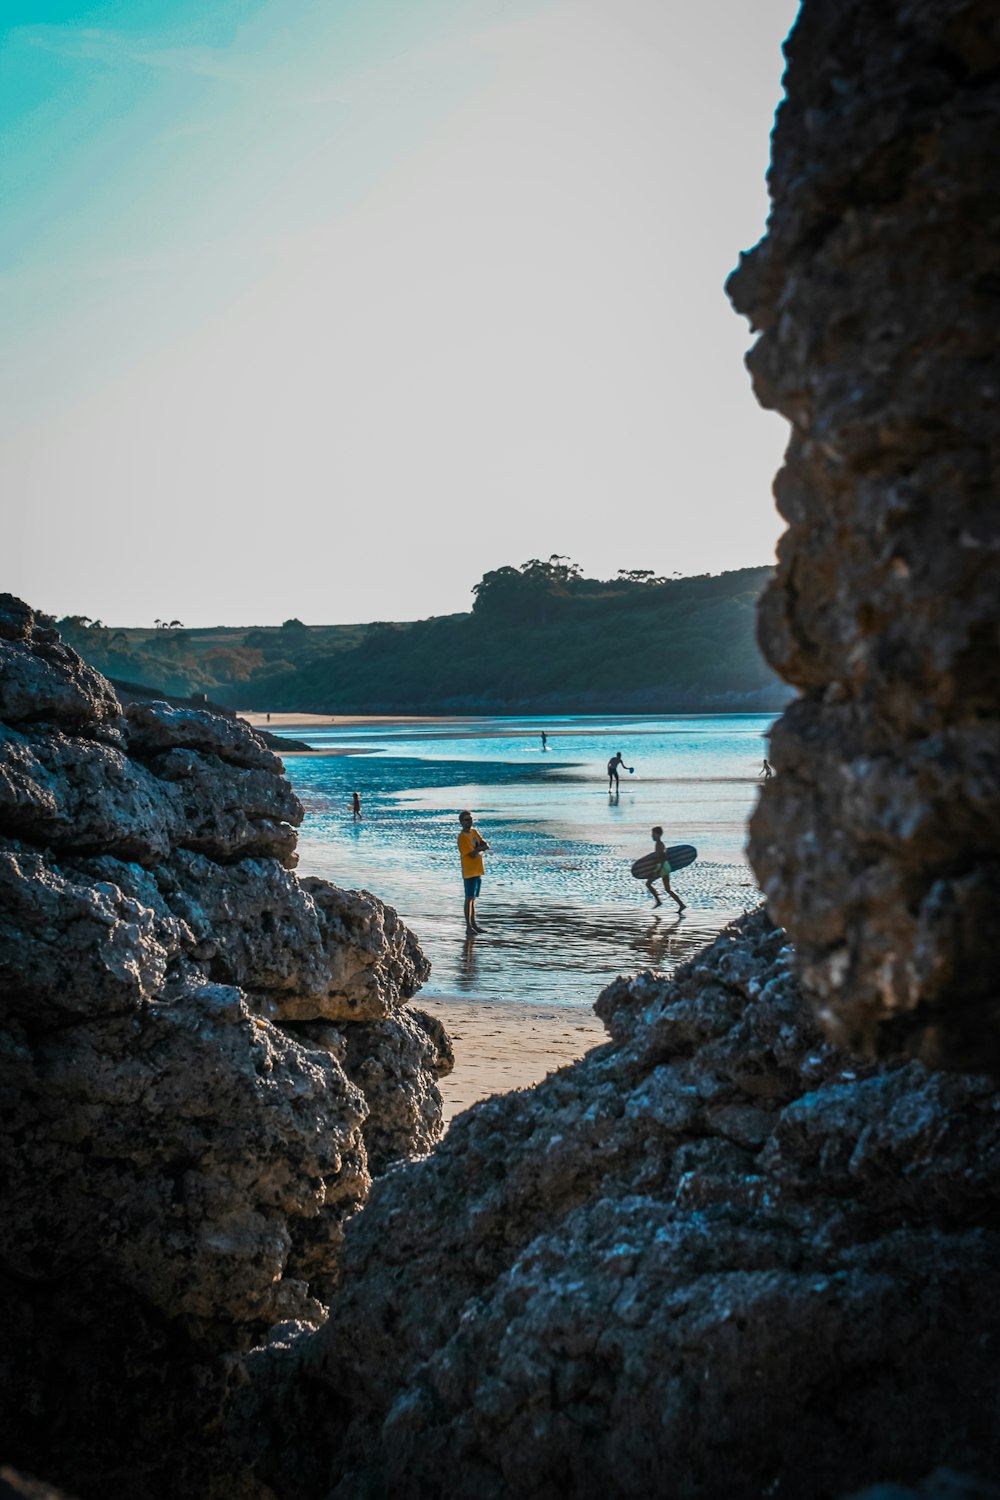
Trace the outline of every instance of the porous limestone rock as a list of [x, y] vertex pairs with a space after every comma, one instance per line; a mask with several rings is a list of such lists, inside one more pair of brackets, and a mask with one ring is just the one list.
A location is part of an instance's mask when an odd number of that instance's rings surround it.
[[986, 0], [828, 0], [804, 5], [787, 47], [786, 93], [773, 138], [769, 231], [729, 281], [732, 300], [761, 333], [748, 361], [759, 400], [787, 416], [793, 431], [774, 494], [786, 522], [776, 575], [762, 602], [758, 636], [767, 659], [802, 694], [774, 729], [770, 755], [778, 776], [765, 787], [752, 824], [750, 854], [772, 911], [796, 941], [804, 980], [832, 1037], [872, 1055], [907, 1054], [947, 1066], [1000, 1068], [1000, 1003], [993, 938], [1000, 909], [1000, 527], [998, 520], [1000, 348], [997, 337], [997, 246], [1000, 228], [1000, 12]]
[[528, 1091], [493, 1098], [460, 1115], [431, 1157], [397, 1166], [376, 1183], [364, 1211], [347, 1226], [342, 1283], [320, 1332], [258, 1351], [248, 1416], [259, 1463], [284, 1500], [541, 1500], [673, 1496], [681, 1500], [760, 1500], [760, 1496], [837, 1496], [882, 1478], [915, 1483], [945, 1460], [974, 1478], [1000, 1466], [1000, 1097], [986, 1077], [934, 1074], [918, 1063], [859, 1065], [824, 1040], [794, 978], [788, 937], [761, 913], [743, 919], [669, 981], [650, 973], [614, 982], [597, 1004], [612, 1041]]
[[[336, 1280], [345, 1221], [366, 1198], [372, 1174], [404, 1154], [428, 1151], [443, 1129], [437, 1077], [450, 1066], [447, 1039], [406, 1005], [430, 967], [411, 932], [378, 898], [291, 874], [300, 806], [276, 757], [244, 723], [158, 704], [132, 704], [124, 716], [108, 686], [17, 600], [0, 601], [0, 760], [0, 1089], [5, 1200], [0, 1232], [1, 1452], [90, 1500], [96, 1493], [236, 1497], [259, 1492], [213, 1431], [245, 1348], [275, 1323], [319, 1323]], [[348, 1040], [357, 1016], [365, 1037]]]

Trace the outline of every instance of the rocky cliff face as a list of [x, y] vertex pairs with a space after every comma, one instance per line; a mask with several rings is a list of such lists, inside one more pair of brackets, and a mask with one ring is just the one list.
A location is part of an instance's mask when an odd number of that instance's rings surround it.
[[[335, 1280], [345, 1220], [367, 1196], [373, 1173], [404, 1154], [428, 1150], [442, 1130], [436, 1075], [450, 1066], [449, 1045], [439, 1026], [406, 1004], [429, 971], [416, 939], [376, 897], [294, 876], [296, 827], [303, 814], [277, 759], [246, 726], [207, 713], [136, 703], [123, 712], [108, 684], [9, 595], [0, 598], [0, 1083], [6, 1192], [0, 1232], [0, 1317], [5, 1325], [3, 1455], [84, 1491], [113, 1473], [142, 1475], [142, 1493], [204, 1494], [212, 1468], [203, 1454], [186, 1459], [216, 1415], [238, 1351], [275, 1322], [318, 1319]], [[241, 1492], [230, 1467], [220, 1493]]]
[[901, 1051], [947, 1066], [1000, 1066], [1000, 1013], [992, 935], [1000, 906], [1000, 678], [998, 480], [1000, 461], [997, 241], [1000, 236], [1000, 23], [995, 5], [979, 0], [902, 0], [888, 5], [806, 1], [788, 48], [787, 94], [774, 135], [769, 233], [730, 280], [732, 299], [762, 333], [749, 361], [758, 398], [790, 419], [793, 435], [774, 492], [788, 528], [760, 618], [760, 640], [767, 659], [802, 693], [773, 734], [772, 757], [777, 773], [752, 824], [751, 857], [775, 915], [797, 942], [803, 976], [833, 1036], [874, 1056]]
[[669, 982], [651, 973], [610, 985], [597, 1004], [611, 1041], [531, 1091], [495, 1098], [458, 1117], [438, 1151], [379, 1180], [363, 1213], [348, 1227], [344, 1277], [325, 1328], [300, 1349], [264, 1349], [253, 1361], [269, 1409], [253, 1413], [259, 1455], [282, 1496], [359, 1500], [553, 1500], [557, 1497], [841, 1496], [871, 1479], [917, 1479], [947, 1459], [985, 1475], [1000, 1463], [994, 1404], [1000, 1396], [1000, 1101], [985, 1077], [933, 1074], [919, 1064], [860, 1065], [825, 1042], [795, 980], [787, 937], [761, 914], [745, 919]]

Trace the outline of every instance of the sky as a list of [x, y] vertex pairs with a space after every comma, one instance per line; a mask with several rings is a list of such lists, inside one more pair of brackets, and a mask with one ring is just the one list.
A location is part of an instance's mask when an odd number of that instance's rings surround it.
[[5, 0], [0, 34], [0, 587], [57, 616], [76, 612], [124, 626], [177, 617], [190, 626], [412, 619], [469, 609], [472, 587], [487, 570], [559, 552], [599, 578], [629, 567], [685, 576], [771, 562], [781, 526], [770, 492], [787, 436], [786, 423], [756, 405], [742, 361], [752, 337], [723, 295], [725, 276], [764, 230], [769, 139], [795, 0]]

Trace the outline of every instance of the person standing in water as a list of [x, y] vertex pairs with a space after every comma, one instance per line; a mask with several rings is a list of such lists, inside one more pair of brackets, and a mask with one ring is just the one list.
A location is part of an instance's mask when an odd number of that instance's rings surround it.
[[472, 812], [463, 809], [459, 815], [461, 830], [457, 839], [460, 854], [465, 896], [464, 903], [464, 913], [466, 924], [466, 936], [470, 937], [485, 930], [476, 922], [476, 901], [479, 895], [484, 872], [483, 853], [489, 850], [489, 844], [481, 836], [473, 824]]
[[658, 869], [646, 880], [646, 886], [652, 896], [657, 907], [663, 904], [653, 884], [654, 880], [661, 879], [665, 890], [677, 904], [679, 913], [686, 909], [686, 905], [672, 889], [670, 882], [670, 867], [666, 849], [662, 842], [663, 828], [655, 825], [650, 831], [654, 842], [654, 852], [661, 862]]
[[541, 736], [542, 752], [546, 751], [547, 747], [547, 735], [545, 731], [541, 731]]
[[[619, 789], [619, 767], [625, 764], [622, 754], [619, 750], [608, 762], [607, 769], [609, 784], [609, 795], [613, 790], [616, 794]], [[635, 768], [628, 767], [630, 775]]]
[[360, 820], [362, 815], [360, 794], [356, 791], [352, 795], [352, 803], [353, 819], [355, 822]]

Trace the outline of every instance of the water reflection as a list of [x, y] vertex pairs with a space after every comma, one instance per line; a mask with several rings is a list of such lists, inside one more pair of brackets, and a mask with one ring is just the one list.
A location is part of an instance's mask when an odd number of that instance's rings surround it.
[[683, 914], [678, 914], [666, 922], [659, 912], [653, 914], [650, 925], [638, 940], [637, 948], [647, 956], [651, 968], [662, 968], [674, 955], [680, 946], [676, 940], [678, 931], [684, 919]]
[[456, 984], [459, 989], [466, 992], [476, 990], [477, 981], [476, 940], [474, 936], [466, 936], [463, 941], [456, 968]]

